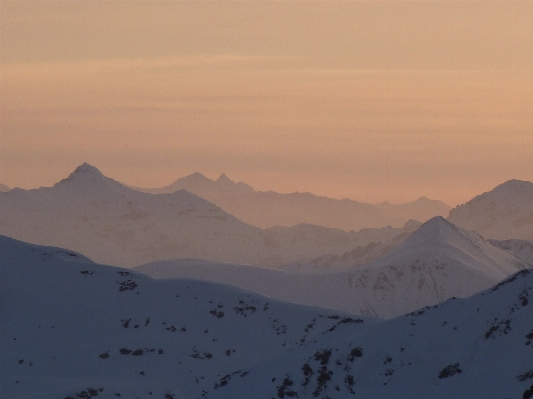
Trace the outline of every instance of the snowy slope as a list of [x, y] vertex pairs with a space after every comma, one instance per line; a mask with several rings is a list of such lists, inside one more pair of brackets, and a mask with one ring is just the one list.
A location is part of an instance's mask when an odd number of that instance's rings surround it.
[[190, 258], [273, 267], [298, 260], [316, 257], [326, 253], [341, 254], [354, 248], [356, 244], [358, 233], [310, 225], [303, 225], [285, 229], [271, 229], [265, 231], [242, 222], [206, 200], [183, 190], [167, 194], [147, 194], [126, 187], [102, 174], [99, 170], [85, 163], [79, 167], [67, 178], [51, 187], [29, 190], [14, 189], [6, 193], [0, 193], [0, 234], [39, 244], [65, 247], [84, 254], [98, 262], [129, 267], [157, 260], [172, 258]]
[[[359, 297], [360, 302], [365, 304], [369, 314], [379, 314], [383, 317], [388, 317], [440, 302], [452, 297], [466, 297], [487, 288], [519, 270], [531, 266], [522, 259], [518, 259], [506, 252], [499, 249], [487, 242], [478, 234], [460, 229], [439, 216], [427, 222], [399, 246], [376, 261], [366, 266], [364, 270], [358, 270], [350, 274], [350, 286], [358, 292], [369, 290], [371, 294], [365, 298]], [[390, 303], [389, 315], [372, 311], [380, 308], [383, 302]]]
[[522, 259], [532, 265], [533, 265], [533, 241], [529, 241], [516, 239], [504, 240], [486, 240], [496, 247], [509, 253], [518, 259]]
[[528, 391], [533, 393], [533, 272], [525, 269], [487, 291], [464, 300], [456, 299], [394, 319], [383, 321], [283, 303], [229, 287], [186, 280], [157, 281], [129, 270], [99, 265], [71, 251], [28, 244], [0, 236], [0, 325], [2, 348], [0, 383], [2, 399], [105, 398], [224, 399], [317, 398], [408, 399], [530, 398]]
[[[389, 226], [380, 228], [365, 228], [357, 232], [353, 231], [347, 233], [342, 230], [307, 224], [302, 224], [290, 227], [277, 226], [265, 230], [265, 243], [282, 243], [289, 254], [285, 257], [299, 260], [279, 266], [282, 270], [298, 271], [304, 273], [319, 273], [342, 269], [348, 267], [353, 267], [355, 263], [365, 264], [396, 247], [421, 225], [419, 221], [409, 220], [401, 229]], [[355, 262], [340, 262], [333, 264], [315, 260], [327, 258], [345, 258], [350, 257]], [[361, 249], [369, 246], [374, 249], [360, 254]], [[320, 253], [320, 256], [314, 258], [312, 254]], [[342, 249], [350, 248], [347, 252]], [[305, 252], [309, 255], [304, 257]]]
[[304, 261], [299, 261], [283, 265], [279, 269], [291, 272], [306, 273], [326, 273], [356, 268], [368, 264], [389, 252], [398, 246], [423, 224], [417, 221], [411, 220], [406, 223], [403, 229], [397, 229], [390, 227], [379, 229], [363, 229], [358, 232], [356, 243], [357, 247], [340, 255], [330, 254], [326, 254], [316, 258]]
[[365, 228], [376, 228], [391, 225], [395, 227], [403, 226], [409, 219], [425, 221], [434, 216], [448, 214], [450, 208], [442, 202], [428, 199], [424, 197], [412, 202], [403, 204], [391, 204], [387, 202], [374, 205], [347, 199], [340, 200], [316, 195], [309, 193], [296, 193], [283, 194], [271, 191], [265, 192], [256, 191], [250, 186], [242, 182], [233, 182], [224, 173], [216, 180], [209, 179], [200, 173], [196, 173], [179, 179], [170, 185], [159, 189], [151, 189], [135, 188], [141, 191], [153, 193], [169, 193], [180, 189], [184, 189], [206, 199], [247, 223], [263, 228], [269, 228], [275, 226], [291, 226], [304, 223], [336, 228], [347, 231]]
[[[104, 176], [95, 167], [85, 164], [76, 169], [70, 176], [52, 187], [29, 190], [14, 189], [7, 193], [0, 193], [0, 203], [2, 207], [0, 233], [30, 242], [47, 245], [61, 246], [83, 253], [99, 262], [124, 266], [129, 266], [153, 260], [179, 256], [188, 256], [208, 259], [212, 257], [227, 261], [242, 261], [252, 263], [263, 255], [256, 244], [254, 250], [246, 252], [245, 248], [254, 246], [260, 238], [261, 231], [238, 220], [207, 201], [185, 191], [162, 195], [152, 195], [138, 192], [123, 186], [117, 182]], [[233, 252], [243, 253], [241, 257], [232, 257]]]
[[502, 240], [515, 239], [533, 240], [533, 183], [527, 181], [509, 180], [490, 191], [477, 196], [466, 203], [451, 210], [448, 219], [453, 223], [465, 229], [476, 231], [486, 238]]
[[436, 217], [427, 222], [395, 249], [368, 265], [356, 265], [351, 269], [326, 273], [312, 274], [225, 264], [212, 264], [192, 261], [170, 260], [144, 265], [136, 269], [157, 278], [184, 277], [223, 283], [246, 289], [289, 302], [319, 306], [360, 314], [389, 318], [426, 306], [433, 305], [452, 297], [466, 297], [487, 288], [519, 270], [531, 266], [525, 259], [516, 257], [492, 245], [475, 233], [467, 232], [457, 228], [441, 217]]
[[7, 399], [86, 398], [96, 396], [106, 398], [197, 398], [227, 374], [270, 360], [323, 335], [337, 334], [350, 325], [355, 329], [372, 321], [322, 309], [287, 304], [229, 287], [188, 280], [174, 280], [158, 281], [130, 270], [99, 265], [72, 251], [33, 245], [0, 236], [0, 327], [2, 343], [2, 360], [0, 364], [1, 397]]
[[315, 342], [309, 343], [274, 360], [246, 369], [247, 375], [234, 377], [223, 387], [208, 391], [206, 399], [246, 398], [251, 399], [280, 398], [376, 399], [405, 399], [420, 398], [443, 399], [502, 398], [531, 398], [533, 393], [533, 271], [525, 270], [514, 275], [506, 281], [485, 292], [463, 300], [450, 300], [440, 305], [356, 330], [347, 329], [342, 332], [343, 338], [322, 336]]

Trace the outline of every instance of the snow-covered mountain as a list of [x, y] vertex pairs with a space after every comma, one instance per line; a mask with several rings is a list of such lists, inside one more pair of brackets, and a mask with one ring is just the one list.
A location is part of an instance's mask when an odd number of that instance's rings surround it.
[[[344, 270], [357, 268], [368, 264], [394, 249], [400, 244], [422, 225], [420, 222], [412, 220], [407, 222], [402, 231], [391, 227], [380, 229], [362, 229], [358, 235], [357, 246], [352, 250], [339, 255], [331, 254], [326, 254], [310, 260], [293, 262], [281, 266], [280, 269], [291, 272], [306, 273], [327, 273]], [[378, 231], [380, 235], [375, 235]], [[385, 240], [384, 236], [388, 233]]]
[[98, 262], [128, 267], [162, 259], [175, 258], [193, 258], [234, 263], [273, 267], [299, 260], [316, 257], [326, 253], [341, 254], [358, 246], [358, 242], [372, 236], [384, 241], [393, 232], [399, 233], [404, 230], [387, 228], [359, 233], [310, 225], [301, 225], [290, 228], [275, 228], [264, 230], [248, 225], [209, 202], [182, 189], [169, 194], [147, 194], [128, 188], [105, 176], [97, 168], [84, 163], [67, 178], [51, 187], [30, 190], [14, 189], [6, 193], [0, 193], [0, 234], [38, 244], [65, 247], [84, 254]]
[[11, 188], [6, 185], [0, 183], [0, 192], [7, 192], [11, 190]]
[[533, 183], [527, 181], [509, 180], [490, 191], [477, 196], [466, 203], [451, 210], [448, 219], [453, 223], [465, 229], [475, 231], [487, 238], [502, 240], [515, 239], [533, 240]]
[[341, 330], [349, 324], [364, 324], [365, 318], [349, 319], [349, 315], [327, 310], [287, 304], [229, 287], [187, 280], [158, 281], [130, 270], [99, 265], [77, 253], [58, 248], [37, 246], [0, 236], [1, 279], [0, 284], [0, 328], [2, 339], [2, 361], [0, 365], [0, 384], [3, 398], [88, 398], [94, 396], [108, 398], [121, 397], [196, 398], [227, 374], [274, 358], [323, 334], [331, 334], [330, 329]]
[[533, 265], [533, 241], [529, 241], [516, 239], [506, 240], [497, 240], [489, 239], [488, 242], [502, 250], [503, 250], [511, 254], [518, 259], [521, 259], [529, 264]]
[[207, 393], [206, 399], [244, 398], [253, 399], [276, 398], [393, 399], [430, 398], [434, 399], [515, 398], [530, 399], [533, 394], [533, 272], [525, 269], [489, 290], [464, 300], [457, 299], [384, 322], [367, 325], [358, 330], [347, 329], [342, 332], [343, 338], [337, 337], [335, 341], [325, 336], [285, 354], [281, 357], [246, 369], [247, 375], [234, 377], [224, 386]]
[[451, 300], [438, 306], [386, 321], [284, 303], [230, 287], [189, 280], [155, 280], [130, 270], [99, 265], [70, 250], [32, 245], [0, 236], [0, 328], [2, 340], [2, 361], [0, 365], [1, 397], [10, 399], [103, 398], [227, 399], [244, 398], [389, 398], [401, 399], [418, 397], [470, 399], [476, 397], [527, 397], [533, 388], [533, 273], [526, 269], [486, 292], [464, 300]]
[[184, 189], [210, 201], [241, 220], [254, 226], [265, 228], [276, 226], [291, 226], [304, 223], [336, 228], [347, 231], [365, 228], [377, 228], [387, 226], [401, 227], [410, 219], [425, 221], [434, 216], [448, 214], [450, 208], [442, 202], [422, 197], [415, 201], [409, 203], [393, 205], [387, 202], [375, 205], [363, 203], [348, 199], [339, 200], [307, 193], [299, 193], [281, 194], [273, 191], [263, 192], [256, 191], [250, 186], [242, 182], [233, 182], [224, 173], [216, 180], [209, 179], [200, 173], [195, 173], [177, 180], [167, 187], [155, 189], [134, 188], [141, 191], [152, 193], [169, 193], [180, 189]]
[[356, 263], [351, 269], [337, 270], [327, 273], [304, 273], [287, 270], [272, 270], [225, 264], [213, 264], [193, 261], [170, 260], [144, 265], [135, 269], [157, 278], [185, 277], [228, 284], [282, 300], [297, 303], [331, 308], [358, 314], [389, 318], [412, 311], [421, 307], [433, 305], [452, 297], [466, 297], [489, 287], [521, 269], [533, 266], [524, 257], [517, 257], [490, 244], [477, 234], [459, 229], [441, 217], [437, 217], [428, 221], [397, 247], [375, 261], [363, 266]]
[[[14, 189], [6, 193], [0, 193], [0, 203], [2, 210], [0, 217], [0, 233], [11, 237], [38, 244], [60, 246], [80, 252], [99, 262], [123, 266], [129, 266], [153, 260], [181, 256], [186, 256], [210, 259], [214, 257], [220, 260], [253, 263], [269, 255], [261, 252], [261, 230], [243, 223], [209, 202], [183, 190], [170, 194], [152, 195], [132, 190], [105, 176], [98, 169], [84, 163], [67, 178], [51, 187], [30, 190]], [[241, 256], [231, 256], [236, 252]]]

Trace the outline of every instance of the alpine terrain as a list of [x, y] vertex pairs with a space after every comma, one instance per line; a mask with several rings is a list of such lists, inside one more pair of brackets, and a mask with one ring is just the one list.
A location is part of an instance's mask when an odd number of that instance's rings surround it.
[[471, 399], [475, 397], [530, 398], [533, 391], [533, 274], [529, 269], [519, 272], [488, 290], [467, 299], [453, 299], [439, 305], [385, 321], [322, 309], [288, 304], [226, 286], [190, 280], [155, 280], [130, 270], [99, 265], [72, 251], [29, 244], [0, 236], [1, 281], [0, 328], [2, 332], [2, 361], [0, 365], [0, 384], [4, 398], [78, 399], [83, 398], [225, 398], [393, 398], [397, 399], [418, 397]]
[[476, 233], [463, 230], [453, 225], [441, 217], [435, 217], [427, 222], [395, 248], [373, 262], [363, 265], [357, 263], [351, 268], [346, 268], [345, 259], [340, 260], [341, 267], [330, 264], [333, 271], [325, 273], [304, 273], [300, 271], [274, 270], [234, 265], [210, 263], [188, 260], [169, 260], [143, 265], [136, 269], [157, 278], [191, 278], [228, 284], [286, 301], [336, 309], [349, 312], [385, 318], [389, 318], [413, 311], [421, 307], [433, 305], [452, 297], [467, 297], [491, 286], [519, 270], [533, 266], [530, 260], [503, 250], [486, 241]]
[[513, 239], [521, 239], [533, 241], [533, 183], [528, 181], [509, 180], [490, 191], [477, 196], [466, 203], [451, 210], [448, 219], [453, 223], [468, 230], [473, 230], [487, 238], [502, 240]]
[[195, 173], [178, 180], [166, 187], [154, 189], [134, 188], [138, 190], [151, 193], [169, 193], [182, 189], [186, 190], [208, 200], [233, 215], [249, 224], [263, 228], [267, 228], [275, 226], [290, 226], [305, 223], [340, 229], [347, 231], [388, 226], [401, 227], [410, 219], [418, 220], [423, 222], [437, 215], [444, 216], [448, 214], [450, 207], [440, 201], [432, 200], [422, 197], [413, 202], [393, 205], [388, 202], [374, 205], [347, 199], [340, 200], [316, 195], [309, 193], [298, 193], [283, 194], [272, 191], [263, 192], [254, 190], [251, 186], [242, 182], [236, 183], [223, 174], [216, 180], [212, 180], [199, 173]]
[[98, 262], [117, 266], [130, 267], [153, 261], [172, 258], [193, 258], [219, 262], [226, 262], [271, 267], [328, 254], [341, 254], [367, 242], [369, 237], [378, 242], [385, 241], [410, 228], [385, 228], [376, 230], [368, 229], [360, 233], [305, 224], [287, 228], [275, 228], [264, 230], [248, 225], [209, 202], [184, 190], [166, 194], [148, 194], [131, 189], [105, 176], [96, 168], [88, 164], [82, 164], [68, 177], [53, 186], [30, 190], [14, 189], [5, 193], [0, 193], [0, 234], [38, 244], [65, 247], [83, 254]]

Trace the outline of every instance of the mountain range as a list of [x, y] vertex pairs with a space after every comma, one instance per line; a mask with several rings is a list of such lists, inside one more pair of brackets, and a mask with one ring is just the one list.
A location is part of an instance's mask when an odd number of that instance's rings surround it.
[[402, 228], [366, 229], [359, 233], [306, 224], [289, 227], [276, 227], [264, 230], [244, 223], [213, 204], [182, 189], [168, 194], [148, 194], [131, 189], [104, 175], [96, 168], [88, 164], [83, 164], [67, 177], [53, 186], [30, 190], [15, 189], [0, 194], [0, 234], [38, 244], [64, 247], [82, 253], [100, 263], [130, 267], [158, 260], [174, 258], [194, 258], [213, 261], [271, 267], [312, 258], [326, 254], [341, 254], [360, 245], [366, 245], [371, 241], [382, 242], [414, 229], [412, 221]]
[[163, 188], [151, 189], [132, 187], [140, 191], [151, 193], [169, 193], [184, 189], [201, 197], [215, 204], [231, 214], [251, 225], [263, 228], [267, 228], [275, 226], [284, 226], [288, 227], [302, 223], [311, 224], [340, 229], [347, 231], [388, 226], [401, 227], [411, 219], [418, 220], [423, 222], [434, 216], [446, 216], [451, 208], [441, 201], [433, 200], [422, 197], [413, 202], [393, 205], [388, 202], [373, 205], [348, 199], [335, 199], [308, 193], [298, 193], [283, 194], [272, 191], [263, 192], [254, 190], [251, 186], [242, 182], [236, 183], [223, 174], [216, 180], [211, 180], [199, 172], [182, 178]]
[[491, 286], [521, 269], [533, 267], [532, 259], [503, 250], [485, 240], [476, 233], [465, 231], [453, 225], [441, 217], [435, 217], [427, 222], [395, 248], [372, 262], [362, 265], [335, 267], [331, 265], [328, 272], [314, 273], [286, 270], [272, 270], [239, 265], [212, 263], [190, 260], [169, 260], [151, 263], [134, 269], [156, 278], [188, 278], [227, 284], [285, 301], [330, 308], [352, 313], [385, 318], [391, 318], [427, 306], [431, 306], [453, 297], [467, 297]]
[[[100, 263], [129, 267], [167, 259], [198, 259], [206, 261], [279, 268], [290, 272], [319, 273], [344, 270], [366, 265], [376, 260], [399, 245], [420, 226], [420, 222], [410, 220], [402, 227], [365, 228], [357, 232], [330, 228], [309, 224], [301, 224], [289, 227], [281, 226], [261, 229], [245, 223], [213, 204], [185, 190], [164, 194], [148, 194], [131, 189], [108, 177], [89, 164], [83, 164], [65, 179], [51, 187], [29, 190], [15, 189], [0, 193], [0, 234], [38, 244], [65, 247], [81, 253]], [[528, 237], [533, 228], [531, 214], [533, 207], [533, 183], [512, 180], [450, 211], [449, 220], [468, 230], [475, 229], [487, 237], [509, 240]], [[198, 173], [177, 181], [217, 193], [258, 193], [243, 183], [233, 183], [224, 175], [215, 183]], [[257, 214], [264, 213], [262, 209], [256, 209]]]
[[[0, 237], [1, 280], [0, 329], [2, 333], [2, 361], [0, 365], [0, 382], [2, 397], [51, 399], [110, 398], [220, 399], [241, 398], [259, 399], [270, 398], [400, 398], [530, 398], [533, 394], [533, 274], [529, 269], [518, 272], [488, 290], [466, 299], [451, 299], [441, 304], [386, 321], [323, 309], [290, 304], [227, 286], [185, 279], [155, 280], [130, 270], [96, 264], [78, 253], [63, 249], [29, 244], [6, 237]], [[453, 244], [468, 249], [472, 238], [437, 219], [424, 226], [429, 230], [437, 230]], [[424, 238], [415, 236], [411, 242], [405, 241], [404, 249]]]

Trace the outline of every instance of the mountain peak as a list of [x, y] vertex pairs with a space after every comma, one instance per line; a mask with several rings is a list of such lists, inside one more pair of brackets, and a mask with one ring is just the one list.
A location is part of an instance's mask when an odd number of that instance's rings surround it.
[[408, 241], [419, 244], [422, 243], [443, 243], [455, 241], [456, 238], [463, 236], [463, 233], [454, 225], [441, 216], [437, 216], [430, 219], [426, 222], [408, 238]]
[[74, 170], [73, 174], [80, 173], [94, 174], [96, 175], [103, 176], [103, 175], [100, 171], [100, 170], [86, 162], [83, 163], [83, 164], [79, 166]]
[[105, 177], [100, 170], [93, 166], [85, 162], [79, 166], [66, 178], [55, 184], [57, 185], [63, 185], [67, 183], [72, 184], [72, 182], [78, 182], [84, 185], [88, 182], [97, 183], [107, 180], [112, 180]]
[[171, 185], [168, 187], [171, 187], [177, 184], [183, 183], [190, 184], [205, 184], [211, 182], [211, 180], [206, 177], [206, 176], [199, 172], [194, 173], [186, 176], [179, 179]]
[[422, 227], [427, 225], [427, 228], [432, 228], [438, 226], [452, 226], [453, 228], [453, 224], [446, 220], [444, 217], [440, 216], [435, 216], [424, 223]]
[[202, 180], [206, 179], [205, 175], [199, 172], [195, 172], [188, 176], [187, 177], [191, 179], [198, 179]]
[[217, 178], [217, 182], [225, 182], [223, 183], [231, 182], [231, 183], [233, 182], [229, 179], [225, 173], [222, 173], [218, 179]]

